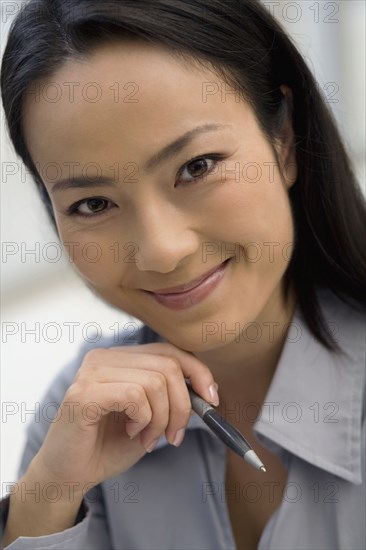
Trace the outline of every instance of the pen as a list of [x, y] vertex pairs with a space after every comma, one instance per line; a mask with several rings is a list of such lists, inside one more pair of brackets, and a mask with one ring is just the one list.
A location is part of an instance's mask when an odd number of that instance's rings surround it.
[[257, 455], [239, 431], [228, 423], [221, 415], [219, 415], [212, 405], [203, 400], [192, 388], [189, 383], [186, 382], [187, 388], [189, 392], [192, 406], [192, 409], [196, 412], [215, 434], [220, 439], [230, 448], [247, 462], [256, 468], [266, 473], [266, 470], [263, 464]]

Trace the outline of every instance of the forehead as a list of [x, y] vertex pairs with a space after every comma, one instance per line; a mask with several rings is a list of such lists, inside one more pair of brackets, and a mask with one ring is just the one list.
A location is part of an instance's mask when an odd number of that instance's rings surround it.
[[[162, 47], [142, 42], [122, 42], [103, 46], [87, 59], [70, 59], [50, 78], [31, 87], [24, 103], [23, 124], [26, 142], [33, 160], [40, 163], [57, 159], [63, 154], [84, 156], [91, 153], [107, 151], [113, 143], [124, 149], [132, 147], [144, 154], [156, 145], [163, 143], [201, 123], [226, 123], [229, 118], [235, 119], [239, 107], [243, 113], [243, 99], [238, 100], [238, 94], [229, 93], [230, 87], [212, 70], [190, 60], [178, 58]], [[147, 135], [150, 142], [145, 152]]]

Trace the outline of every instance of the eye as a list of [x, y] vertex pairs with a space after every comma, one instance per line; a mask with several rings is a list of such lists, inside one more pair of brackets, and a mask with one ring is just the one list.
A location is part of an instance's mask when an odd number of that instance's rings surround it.
[[92, 198], [84, 199], [77, 202], [70, 206], [67, 212], [70, 216], [71, 215], [86, 217], [95, 217], [96, 215], [100, 215], [109, 210], [110, 210], [111, 206], [107, 206], [111, 204], [110, 201], [101, 197], [94, 197]]
[[208, 156], [197, 157], [191, 160], [182, 167], [178, 173], [178, 176], [176, 182], [191, 182], [195, 180], [202, 179], [210, 174], [216, 167], [219, 161], [225, 157], [222, 155], [216, 154], [212, 154]]

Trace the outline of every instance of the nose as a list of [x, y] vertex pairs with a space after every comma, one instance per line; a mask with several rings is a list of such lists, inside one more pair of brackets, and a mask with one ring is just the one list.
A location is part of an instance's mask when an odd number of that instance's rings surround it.
[[175, 270], [180, 263], [184, 263], [185, 258], [191, 255], [196, 255], [199, 248], [199, 242], [198, 237], [190, 227], [188, 216], [166, 203], [154, 204], [151, 203], [144, 208], [137, 221], [137, 226], [136, 237], [137, 251], [135, 255], [136, 266], [139, 271], [154, 271], [162, 273], [167, 273]]

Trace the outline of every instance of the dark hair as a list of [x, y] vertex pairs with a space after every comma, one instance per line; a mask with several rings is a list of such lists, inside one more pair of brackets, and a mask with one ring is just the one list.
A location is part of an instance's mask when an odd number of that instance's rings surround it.
[[332, 115], [319, 92], [316, 82], [302, 57], [286, 33], [258, 0], [64, 0], [30, 0], [13, 21], [2, 61], [1, 92], [10, 137], [17, 153], [31, 172], [54, 225], [55, 221], [49, 197], [26, 146], [22, 129], [22, 109], [26, 92], [37, 81], [51, 76], [70, 58], [86, 58], [103, 43], [131, 37], [166, 46], [174, 54], [189, 58], [212, 68], [230, 84], [240, 89], [251, 104], [259, 125], [273, 148], [274, 140], [279, 137], [287, 105], [280, 88], [283, 84], [291, 88], [293, 96], [292, 119], [296, 142], [296, 158], [298, 166], [298, 179], [288, 192], [295, 225], [295, 247], [284, 278], [285, 299], [288, 299], [290, 284], [294, 288], [302, 313], [313, 335], [329, 350], [341, 351], [327, 327], [315, 293], [318, 286], [328, 288], [341, 299], [361, 311], [366, 308], [366, 262], [362, 239], [366, 225], [366, 205]]

